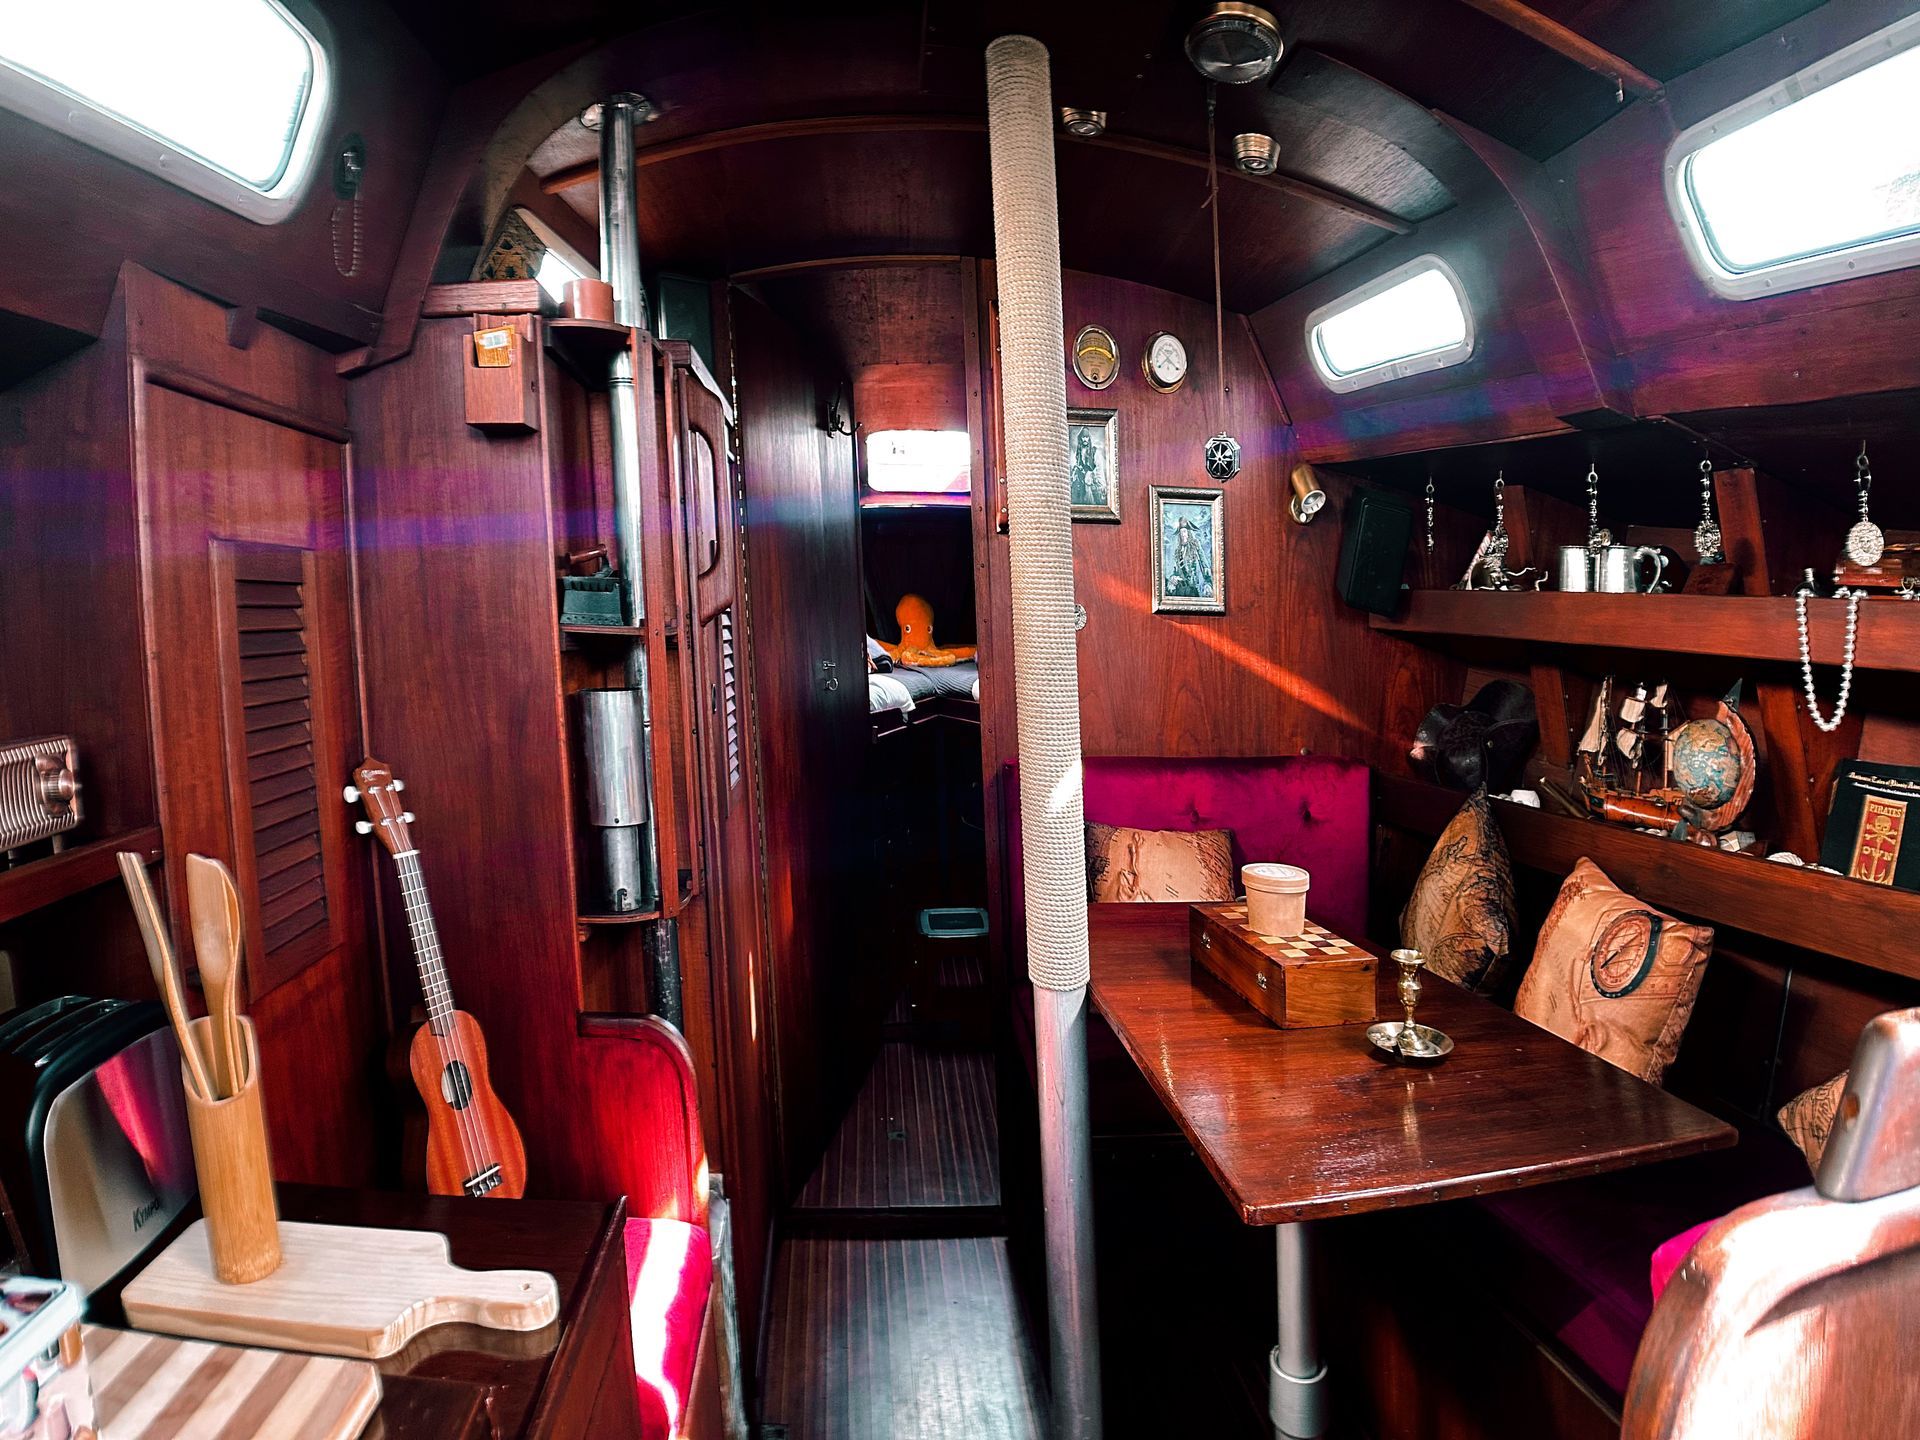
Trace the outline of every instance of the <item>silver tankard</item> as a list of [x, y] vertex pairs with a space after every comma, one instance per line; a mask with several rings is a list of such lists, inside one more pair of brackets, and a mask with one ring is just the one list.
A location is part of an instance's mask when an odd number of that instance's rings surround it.
[[[1646, 546], [1606, 545], [1593, 552], [1593, 589], [1605, 593], [1650, 593], [1661, 588], [1667, 562], [1665, 556], [1655, 548]], [[1651, 577], [1642, 579], [1642, 561], [1652, 561]]]

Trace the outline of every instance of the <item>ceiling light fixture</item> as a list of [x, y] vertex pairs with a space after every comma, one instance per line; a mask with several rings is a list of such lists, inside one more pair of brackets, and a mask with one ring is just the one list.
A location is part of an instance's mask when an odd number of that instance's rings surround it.
[[1270, 175], [1277, 169], [1279, 146], [1274, 136], [1256, 132], [1245, 132], [1235, 136], [1233, 142], [1235, 165], [1242, 173], [1257, 176]]
[[1186, 54], [1200, 74], [1209, 81], [1231, 84], [1245, 84], [1265, 79], [1277, 68], [1284, 46], [1274, 16], [1256, 5], [1228, 2], [1215, 4], [1189, 31], [1186, 40]]
[[1062, 127], [1068, 134], [1080, 139], [1092, 139], [1103, 135], [1107, 126], [1107, 112], [1102, 110], [1061, 107], [1060, 114]]

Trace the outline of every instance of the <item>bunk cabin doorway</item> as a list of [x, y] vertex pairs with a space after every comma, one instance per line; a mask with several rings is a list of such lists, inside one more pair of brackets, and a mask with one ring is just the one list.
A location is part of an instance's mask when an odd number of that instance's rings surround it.
[[659, 15], [597, 0], [94, 0], [0, 14], [0, 1090], [0, 1407], [45, 1405], [43, 1435], [85, 1434], [86, 1356], [103, 1433], [448, 1440], [1017, 1440], [1200, 1434], [1382, 1440], [1880, 1440], [1920, 1429], [1920, 961], [1920, 689], [1920, 18], [1910, 0], [1514, 0], [676, 5]]

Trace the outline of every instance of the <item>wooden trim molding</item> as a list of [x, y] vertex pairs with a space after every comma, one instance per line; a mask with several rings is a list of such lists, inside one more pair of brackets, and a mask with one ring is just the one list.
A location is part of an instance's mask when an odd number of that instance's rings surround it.
[[1465, 4], [1599, 76], [1616, 81], [1624, 93], [1640, 97], [1650, 96], [1664, 89], [1663, 83], [1569, 28], [1519, 0], [1464, 0]]

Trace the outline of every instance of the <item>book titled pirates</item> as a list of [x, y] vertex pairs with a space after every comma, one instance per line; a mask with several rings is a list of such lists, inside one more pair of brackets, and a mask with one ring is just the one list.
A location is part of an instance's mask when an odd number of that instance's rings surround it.
[[1836, 768], [1833, 793], [1821, 858], [1822, 864], [1858, 880], [1910, 890], [1920, 890], [1920, 841], [1908, 843], [1911, 832], [1920, 828], [1920, 768], [1847, 761]]

